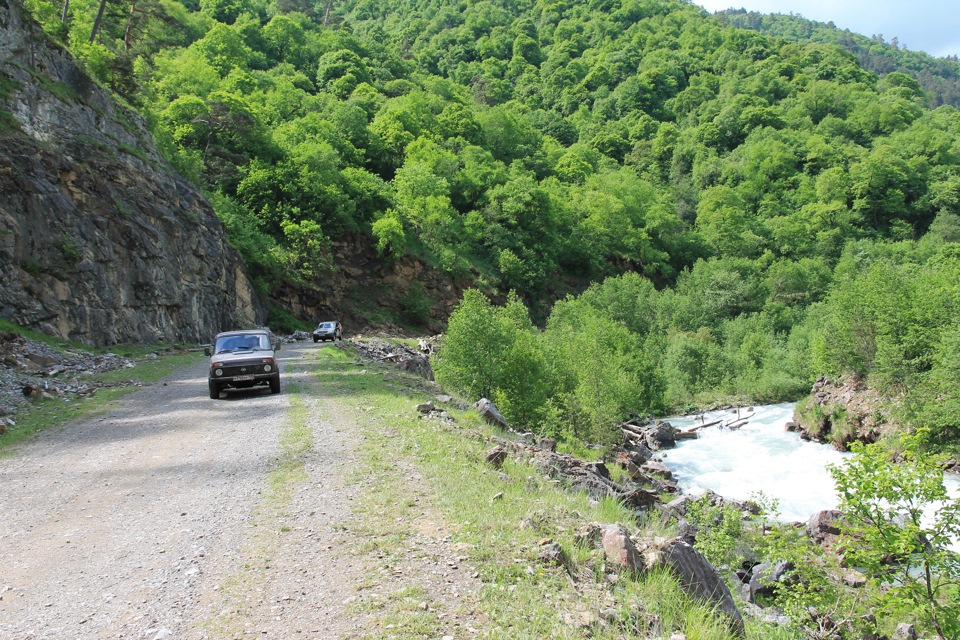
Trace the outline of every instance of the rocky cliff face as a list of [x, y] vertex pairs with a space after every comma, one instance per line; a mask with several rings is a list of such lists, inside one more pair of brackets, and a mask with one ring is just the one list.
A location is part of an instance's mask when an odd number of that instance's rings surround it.
[[23, 325], [90, 344], [167, 340], [204, 341], [220, 330], [261, 323], [266, 314], [251, 288], [238, 255], [226, 244], [224, 231], [207, 200], [161, 159], [140, 116], [115, 104], [105, 92], [79, 70], [67, 52], [50, 41], [15, 0], [0, 0], [0, 316]]
[[462, 298], [463, 290], [472, 284], [465, 278], [459, 280], [425, 265], [415, 258], [407, 257], [394, 261], [380, 258], [367, 236], [357, 235], [333, 242], [333, 256], [336, 269], [313, 288], [287, 285], [271, 292], [271, 299], [298, 318], [316, 322], [335, 319], [342, 320], [348, 335], [370, 330], [399, 336], [406, 333], [401, 324], [439, 333], [445, 329], [447, 319]]

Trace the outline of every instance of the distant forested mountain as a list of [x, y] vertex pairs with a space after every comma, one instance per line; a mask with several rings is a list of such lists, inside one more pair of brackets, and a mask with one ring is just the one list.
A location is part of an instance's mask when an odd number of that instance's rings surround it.
[[715, 14], [721, 23], [740, 28], [749, 29], [794, 42], [803, 43], [814, 42], [839, 45], [856, 56], [864, 68], [881, 76], [895, 71], [905, 73], [918, 80], [927, 94], [932, 107], [948, 104], [956, 107], [960, 106], [960, 62], [955, 54], [941, 59], [919, 51], [912, 51], [907, 48], [911, 43], [901, 43], [894, 36], [887, 43], [881, 34], [873, 34], [869, 37], [838, 28], [831, 22], [823, 23], [806, 19], [798, 15], [786, 14], [765, 14], [738, 9], [729, 9]]

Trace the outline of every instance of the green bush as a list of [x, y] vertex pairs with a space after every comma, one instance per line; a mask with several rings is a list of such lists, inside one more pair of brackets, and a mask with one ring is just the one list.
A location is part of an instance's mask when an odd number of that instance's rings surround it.
[[423, 284], [418, 281], [414, 281], [410, 286], [404, 295], [402, 301], [402, 311], [403, 319], [412, 324], [418, 326], [424, 326], [430, 321], [430, 312], [431, 306], [429, 297]]
[[312, 328], [308, 324], [292, 315], [289, 311], [275, 305], [271, 305], [268, 314], [267, 325], [274, 333], [281, 334], [291, 334], [298, 330], [302, 330], [306, 331]]
[[545, 410], [551, 376], [540, 347], [536, 330], [532, 325], [526, 308], [518, 298], [511, 296], [504, 307], [494, 307], [484, 295], [476, 290], [467, 290], [460, 304], [450, 318], [444, 340], [435, 360], [434, 370], [438, 382], [475, 398], [485, 397], [498, 401], [502, 412], [507, 420], [525, 426], [533, 426], [539, 423]]
[[713, 504], [710, 494], [704, 494], [698, 500], [688, 503], [686, 517], [697, 528], [695, 548], [699, 551], [716, 567], [737, 567], [743, 558], [739, 553], [745, 530], [742, 513], [732, 505], [720, 504]]
[[[620, 323], [603, 317], [586, 306], [568, 302], [558, 304], [548, 323], [544, 336], [546, 353], [555, 377], [554, 390], [551, 397], [566, 419], [569, 435], [588, 442], [609, 444], [621, 437], [615, 423], [625, 420], [632, 413], [646, 414], [663, 410], [664, 379], [656, 363], [655, 347]], [[577, 308], [564, 308], [571, 304]]]
[[935, 633], [938, 637], [955, 638], [960, 632], [960, 554], [950, 548], [960, 534], [960, 499], [950, 497], [944, 484], [941, 458], [922, 451], [921, 446], [927, 434], [902, 435], [899, 440], [865, 446], [860, 443], [853, 443], [854, 457], [842, 464], [829, 467], [840, 497], [840, 508], [846, 517], [841, 539], [848, 561], [862, 570], [877, 587], [875, 606], [880, 612], [909, 611], [924, 633]]
[[724, 378], [724, 371], [721, 347], [715, 340], [710, 329], [704, 327], [694, 332], [676, 332], [669, 335], [663, 362], [664, 373], [667, 385], [666, 401], [671, 405], [679, 405], [695, 399], [703, 392], [717, 388]]

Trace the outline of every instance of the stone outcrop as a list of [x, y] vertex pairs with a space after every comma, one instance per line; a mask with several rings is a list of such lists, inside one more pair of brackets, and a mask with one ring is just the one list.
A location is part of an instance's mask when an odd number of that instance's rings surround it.
[[838, 379], [822, 376], [817, 379], [808, 397], [797, 403], [794, 415], [794, 422], [802, 438], [825, 444], [829, 443], [839, 450], [846, 450], [853, 441], [873, 443], [896, 428], [889, 415], [888, 407], [890, 401], [868, 386], [864, 378], [856, 375]]
[[140, 116], [114, 103], [109, 95], [79, 69], [68, 53], [44, 35], [16, 0], [0, 0], [0, 279], [0, 315], [19, 324], [90, 344], [163, 341], [208, 341], [217, 331], [262, 323], [266, 316], [250, 285], [239, 257], [226, 243], [224, 231], [207, 200], [162, 160]]
[[626, 528], [619, 524], [602, 526], [600, 532], [600, 540], [607, 562], [615, 567], [634, 572], [640, 572], [644, 569], [643, 560], [632, 541]]
[[[464, 290], [473, 285], [468, 278], [458, 279], [428, 266], [416, 258], [408, 256], [393, 261], [378, 255], [368, 236], [357, 234], [335, 240], [332, 244], [334, 269], [323, 277], [322, 286], [307, 287], [288, 283], [271, 292], [271, 298], [298, 318], [319, 321], [337, 318], [344, 322], [347, 333], [354, 336], [358, 331], [375, 330], [394, 335], [405, 335], [409, 331], [402, 326], [392, 324], [389, 318], [402, 320], [409, 325], [425, 326], [432, 333], [442, 332], [450, 315], [460, 301]], [[423, 314], [413, 308], [424, 303]]]
[[757, 596], [773, 596], [779, 588], [792, 585], [797, 581], [793, 572], [794, 567], [790, 562], [782, 562], [773, 563], [761, 563], [753, 567], [743, 581], [742, 595], [745, 601], [754, 603]]
[[843, 519], [843, 515], [841, 511], [837, 510], [824, 510], [811, 515], [805, 526], [805, 530], [808, 536], [816, 543], [821, 545], [827, 542], [832, 542], [841, 532], [840, 524]]
[[500, 427], [504, 429], [510, 429], [509, 425], [492, 401], [486, 398], [482, 398], [475, 404], [476, 408], [482, 417], [489, 423]]
[[688, 543], [679, 539], [672, 539], [661, 549], [649, 549], [648, 553], [653, 557], [652, 568], [659, 566], [668, 566], [679, 579], [682, 587], [687, 594], [714, 607], [728, 618], [732, 631], [736, 637], [744, 637], [745, 627], [742, 615], [729, 589], [717, 571], [701, 553]]

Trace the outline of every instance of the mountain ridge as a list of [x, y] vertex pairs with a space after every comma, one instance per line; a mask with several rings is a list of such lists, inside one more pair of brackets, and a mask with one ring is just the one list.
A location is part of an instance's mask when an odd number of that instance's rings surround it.
[[875, 34], [871, 37], [838, 27], [831, 22], [821, 22], [793, 14], [767, 14], [739, 9], [729, 9], [712, 14], [723, 24], [755, 31], [798, 43], [817, 42], [828, 44], [837, 44], [855, 55], [863, 67], [882, 76], [895, 71], [905, 73], [916, 79], [928, 94], [930, 107], [935, 108], [944, 104], [960, 108], [960, 60], [955, 56], [937, 57], [922, 51], [911, 50], [899, 44], [896, 38], [887, 43], [881, 34]]

